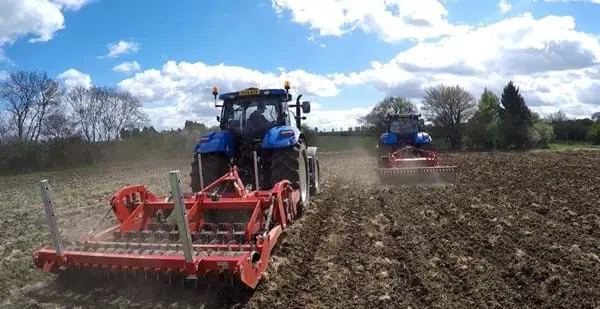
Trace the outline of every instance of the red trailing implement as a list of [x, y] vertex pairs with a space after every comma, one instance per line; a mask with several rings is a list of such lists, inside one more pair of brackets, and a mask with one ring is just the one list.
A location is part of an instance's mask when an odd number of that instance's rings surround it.
[[407, 145], [385, 155], [381, 155], [379, 160], [380, 164], [379, 173], [380, 178], [386, 183], [391, 184], [440, 184], [455, 183], [456, 179], [455, 166], [441, 166], [438, 152], [431, 148], [427, 149], [420, 148], [409, 145]]
[[[223, 282], [238, 282], [249, 288], [255, 288], [269, 263], [271, 252], [282, 232], [301, 212], [300, 194], [287, 179], [278, 182], [270, 190], [248, 191], [238, 174], [237, 167], [233, 167], [227, 174], [195, 193], [182, 194], [178, 170], [169, 174], [172, 196], [159, 197], [148, 191], [143, 185], [129, 186], [118, 191], [109, 201], [118, 224], [97, 234], [84, 236], [77, 242], [67, 245], [63, 244], [56, 224], [48, 182], [44, 179], [40, 185], [52, 238], [53, 245], [35, 251], [33, 255], [35, 265], [47, 272], [58, 273], [77, 272], [84, 269], [98, 270], [108, 276], [119, 274], [147, 277], [153, 275], [171, 281], [176, 278], [182, 279], [184, 284], [190, 280], [196, 284]], [[177, 217], [176, 224], [168, 223], [163, 214]]]

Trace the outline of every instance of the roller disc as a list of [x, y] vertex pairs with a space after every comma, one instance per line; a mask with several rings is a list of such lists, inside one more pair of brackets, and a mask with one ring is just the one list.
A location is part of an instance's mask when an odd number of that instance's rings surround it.
[[411, 186], [418, 185], [430, 186], [443, 185], [454, 185], [456, 182], [456, 175], [455, 166], [437, 166], [435, 167], [425, 167], [403, 168], [384, 168], [378, 169], [379, 177], [381, 182], [386, 185], [407, 185]]

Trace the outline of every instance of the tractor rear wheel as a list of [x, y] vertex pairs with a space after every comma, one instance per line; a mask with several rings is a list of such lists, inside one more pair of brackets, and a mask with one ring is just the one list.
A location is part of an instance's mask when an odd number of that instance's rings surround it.
[[[202, 171], [204, 186], [209, 185], [217, 179], [225, 175], [229, 170], [227, 157], [222, 153], [210, 153], [206, 154], [197, 154], [201, 156], [202, 164]], [[193, 192], [200, 192], [199, 162], [196, 157], [191, 164], [190, 180], [191, 186]]]
[[291, 182], [293, 187], [300, 190], [301, 200], [297, 212], [298, 212], [297, 217], [301, 217], [304, 211], [309, 207], [310, 193], [310, 182], [308, 170], [308, 159], [306, 147], [303, 143], [299, 143], [292, 147], [279, 149], [275, 149], [272, 154], [271, 165], [271, 183], [273, 185], [282, 180], [287, 180]]

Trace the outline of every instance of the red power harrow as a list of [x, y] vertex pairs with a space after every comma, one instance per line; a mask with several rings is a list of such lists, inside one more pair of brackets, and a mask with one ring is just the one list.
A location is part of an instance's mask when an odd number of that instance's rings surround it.
[[396, 150], [381, 158], [383, 162], [382, 166], [378, 170], [380, 178], [386, 183], [419, 184], [455, 183], [456, 179], [455, 166], [444, 166], [440, 165], [439, 153], [434, 150], [428, 150], [415, 147], [409, 145]]
[[[36, 266], [46, 272], [58, 273], [88, 269], [100, 270], [108, 276], [121, 274], [147, 277], [151, 275], [171, 280], [175, 277], [183, 279], [184, 284], [190, 280], [199, 285], [205, 282], [237, 282], [248, 288], [255, 288], [269, 263], [271, 252], [283, 230], [295, 219], [298, 212], [300, 196], [298, 191], [293, 189], [290, 182], [285, 180], [275, 184], [271, 190], [257, 191], [247, 191], [239, 176], [235, 166], [231, 171], [197, 193], [182, 194], [178, 170], [170, 172], [171, 196], [159, 198], [140, 185], [126, 187], [118, 191], [110, 200], [110, 205], [119, 224], [95, 235], [85, 236], [73, 244], [63, 245], [54, 216], [50, 190], [47, 180], [42, 180], [40, 185], [53, 245], [34, 251], [33, 258]], [[170, 213], [176, 216], [177, 224], [170, 224], [160, 217], [160, 213]]]

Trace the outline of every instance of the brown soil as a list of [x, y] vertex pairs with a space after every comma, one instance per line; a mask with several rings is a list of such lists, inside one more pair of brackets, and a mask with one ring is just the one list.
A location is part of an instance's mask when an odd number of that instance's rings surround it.
[[[22, 235], [9, 237], [8, 229], [20, 220], [33, 220], [29, 228], [43, 229], [43, 212], [36, 216], [16, 210], [9, 210], [11, 221], [0, 224], [3, 258], [0, 269], [4, 276], [10, 270], [21, 271], [22, 275], [9, 275], [10, 284], [0, 284], [6, 291], [0, 291], [6, 308], [84, 307], [89, 308], [394, 308], [600, 308], [600, 175], [597, 170], [600, 165], [600, 152], [568, 152], [460, 154], [450, 158], [458, 167], [458, 185], [453, 187], [409, 188], [380, 186], [376, 180], [373, 160], [364, 155], [350, 154], [322, 155], [323, 193], [312, 200], [312, 205], [306, 216], [285, 233], [262, 282], [254, 293], [230, 297], [178, 290], [161, 285], [137, 287], [106, 284], [87, 285], [85, 281], [78, 283], [79, 287], [60, 287], [30, 267], [30, 254], [41, 242]], [[169, 168], [144, 172], [164, 179]], [[106, 209], [98, 206], [95, 217], [101, 217]], [[80, 175], [80, 183], [93, 176]], [[81, 217], [88, 212], [74, 214]]]

